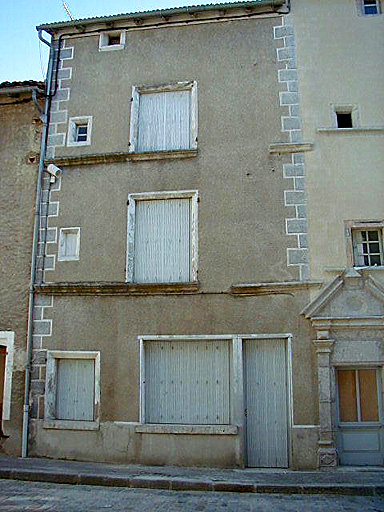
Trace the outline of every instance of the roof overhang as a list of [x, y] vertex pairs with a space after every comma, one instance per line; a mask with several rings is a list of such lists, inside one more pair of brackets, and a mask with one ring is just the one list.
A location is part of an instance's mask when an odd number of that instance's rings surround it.
[[220, 17], [223, 18], [235, 16], [251, 16], [263, 13], [270, 13], [277, 12], [286, 4], [286, 0], [252, 0], [252, 1], [190, 6], [150, 11], [138, 12], [99, 17], [86, 18], [62, 22], [58, 22], [40, 25], [35, 28], [39, 31], [43, 30], [53, 35], [60, 33], [66, 34], [75, 31], [80, 33], [95, 30], [123, 28], [125, 26], [139, 26], [143, 24], [157, 23], [166, 24], [170, 22], [181, 22], [199, 20], [203, 21], [212, 18]]

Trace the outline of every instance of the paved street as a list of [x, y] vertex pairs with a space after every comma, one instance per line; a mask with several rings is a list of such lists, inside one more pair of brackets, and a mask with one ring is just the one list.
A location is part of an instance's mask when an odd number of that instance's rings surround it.
[[187, 492], [165, 491], [124, 488], [116, 488], [89, 486], [76, 486], [8, 480], [0, 480], [0, 512], [56, 511], [54, 512], [103, 511], [110, 510], [114, 511], [157, 512], [233, 512], [237, 511], [246, 512], [271, 512], [321, 512], [325, 511], [350, 512], [384, 512], [384, 500], [376, 497], [344, 496], [327, 496], [247, 494], [204, 492]]

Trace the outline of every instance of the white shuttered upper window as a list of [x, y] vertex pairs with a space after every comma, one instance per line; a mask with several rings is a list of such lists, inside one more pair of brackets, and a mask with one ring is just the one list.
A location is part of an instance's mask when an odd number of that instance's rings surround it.
[[145, 419], [146, 423], [185, 424], [230, 424], [230, 342], [226, 340], [207, 340], [205, 341], [150, 341], [145, 343]]
[[197, 251], [197, 193], [193, 191], [180, 192], [143, 194], [133, 194], [129, 196], [128, 235], [128, 247], [127, 280], [131, 282], [144, 283], [175, 283], [196, 281], [197, 277], [196, 261]]
[[130, 151], [139, 153], [143, 152], [172, 151], [195, 149], [197, 142], [197, 113], [196, 82], [186, 82], [162, 87], [134, 87], [132, 99]]
[[80, 242], [80, 228], [76, 227], [77, 228], [61, 228], [60, 232], [59, 242], [58, 261], [79, 260]]

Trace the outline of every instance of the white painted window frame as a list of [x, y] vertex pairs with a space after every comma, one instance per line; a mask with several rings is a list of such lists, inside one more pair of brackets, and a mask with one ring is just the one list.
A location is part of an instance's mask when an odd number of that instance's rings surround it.
[[[67, 144], [68, 147], [74, 147], [91, 145], [92, 123], [93, 116], [77, 116], [75, 117], [70, 117], [68, 121]], [[81, 142], [76, 141], [76, 132], [77, 126], [87, 124], [87, 137], [86, 141], [79, 141]]]
[[[60, 228], [59, 234], [58, 255], [58, 261], [75, 261], [79, 260], [80, 248], [80, 241], [81, 227], [66, 227], [64, 228]], [[66, 232], [72, 232], [76, 232], [76, 243], [75, 254], [71, 256], [67, 256], [62, 254], [62, 246], [63, 246], [62, 242]]]
[[179, 199], [186, 198], [191, 199], [191, 231], [190, 235], [191, 243], [191, 282], [197, 281], [198, 273], [198, 190], [186, 190], [184, 191], [146, 192], [142, 193], [136, 193], [128, 194], [128, 210], [127, 233], [127, 249], [126, 272], [126, 280], [129, 284], [134, 282], [135, 268], [135, 235], [136, 213], [136, 202], [141, 200], [174, 199]]
[[359, 268], [366, 268], [377, 269], [384, 268], [384, 265], [371, 266], [357, 265], [356, 262], [356, 258], [353, 235], [354, 231], [367, 231], [372, 230], [379, 231], [379, 235], [381, 235], [381, 239], [379, 242], [382, 256], [384, 259], [384, 221], [380, 220], [371, 220], [361, 221], [349, 220], [344, 222], [346, 242], [347, 262], [350, 267]]
[[[352, 130], [360, 127], [360, 122], [358, 106], [354, 104], [331, 104], [332, 122], [333, 127], [339, 130]], [[339, 128], [337, 121], [337, 113], [346, 114], [351, 114], [352, 128]]]
[[197, 148], [198, 132], [198, 114], [197, 91], [197, 81], [188, 81], [186, 82], [180, 82], [156, 86], [132, 86], [131, 108], [130, 127], [129, 152], [132, 153], [139, 153], [137, 146], [138, 145], [139, 113], [140, 95], [145, 93], [170, 92], [189, 90], [191, 91], [191, 115], [190, 138], [190, 147], [180, 150], [163, 150], [155, 151], [154, 153], [158, 152], [171, 151], [169, 152], [196, 150]]
[[2, 420], [10, 420], [11, 401], [12, 383], [13, 362], [14, 358], [14, 343], [15, 333], [12, 331], [0, 331], [0, 345], [5, 346], [7, 353], [5, 361], [4, 391], [3, 392], [3, 407]]
[[[109, 51], [120, 50], [124, 49], [126, 41], [126, 31], [122, 30], [114, 30], [116, 31], [101, 32], [99, 38], [99, 51]], [[120, 36], [120, 44], [116, 45], [109, 45], [108, 40], [109, 36]]]
[[[145, 412], [145, 385], [146, 381], [145, 370], [145, 342], [158, 341], [195, 341], [199, 340], [204, 341], [229, 340], [232, 345], [232, 357], [230, 375], [230, 424], [227, 429], [220, 425], [202, 425], [186, 426], [193, 429], [193, 433], [210, 434], [234, 434], [233, 426], [244, 426], [244, 408], [245, 404], [244, 393], [244, 372], [243, 345], [245, 340], [258, 339], [282, 339], [287, 345], [287, 378], [288, 422], [290, 430], [295, 427], [293, 414], [292, 355], [292, 333], [283, 333], [281, 334], [238, 334], [208, 335], [143, 335], [138, 337], [140, 364], [140, 390], [139, 423], [144, 427], [137, 431], [144, 433], [159, 432], [159, 425], [164, 426], [164, 433], [183, 433], [179, 425], [159, 424], [152, 425], [146, 423]], [[289, 452], [288, 457], [292, 461], [292, 450], [291, 431], [288, 435]]]
[[[47, 351], [46, 382], [45, 387], [45, 411], [44, 428], [57, 429], [82, 430], [98, 430], [100, 422], [100, 401], [101, 397], [100, 384], [100, 351], [70, 351], [54, 350], [52, 351]], [[83, 359], [94, 360], [95, 365], [94, 386], [94, 421], [66, 420], [56, 419], [56, 393], [57, 387], [58, 359]]]

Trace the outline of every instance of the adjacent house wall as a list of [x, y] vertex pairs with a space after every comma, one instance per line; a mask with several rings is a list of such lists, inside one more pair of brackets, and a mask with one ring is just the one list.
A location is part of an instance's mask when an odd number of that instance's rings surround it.
[[0, 450], [3, 454], [19, 456], [21, 449], [22, 410], [24, 395], [26, 334], [27, 334], [28, 289], [30, 278], [30, 269], [34, 208], [39, 157], [41, 126], [38, 112], [31, 98], [30, 92], [10, 95], [0, 94], [0, 101], [0, 232], [1, 243], [0, 260], [1, 288], [0, 299], [0, 344], [4, 344], [8, 341], [8, 354], [13, 345], [14, 350], [11, 389], [10, 416], [3, 424], [3, 432], [10, 438], [0, 439]]

